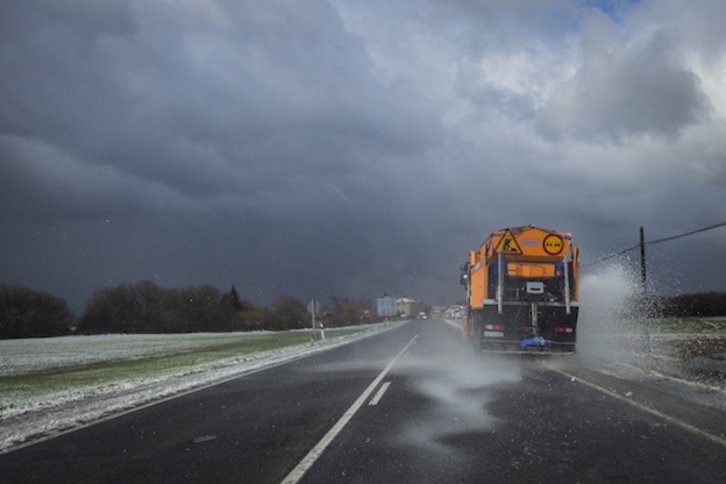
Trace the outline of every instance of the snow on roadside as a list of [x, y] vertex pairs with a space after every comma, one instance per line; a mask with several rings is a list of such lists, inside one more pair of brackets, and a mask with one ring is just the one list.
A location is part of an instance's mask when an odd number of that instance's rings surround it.
[[238, 338], [244, 340], [267, 332], [253, 333], [198, 333], [176, 334], [117, 334], [7, 340], [0, 340], [0, 377], [29, 374], [115, 361], [127, 362], [146, 358], [177, 354], [200, 349], [217, 344], [222, 344]]
[[323, 342], [312, 343], [263, 352], [193, 367], [174, 374], [149, 378], [139, 378], [55, 395], [51, 400], [40, 401], [28, 406], [4, 411], [0, 418], [0, 453], [6, 453], [24, 444], [28, 444], [108, 418], [112, 418], [146, 405], [154, 404], [169, 398], [217, 384], [246, 374], [299, 358], [311, 355], [353, 342], [396, 327], [396, 323], [376, 330], [352, 334]]

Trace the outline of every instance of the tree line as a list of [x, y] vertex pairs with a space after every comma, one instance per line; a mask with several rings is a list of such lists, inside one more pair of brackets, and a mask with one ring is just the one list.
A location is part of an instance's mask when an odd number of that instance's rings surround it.
[[[179, 288], [163, 288], [150, 281], [144, 280], [134, 284], [125, 284], [96, 290], [89, 299], [81, 316], [75, 317], [63, 299], [46, 293], [19, 286], [0, 285], [0, 339], [59, 336], [73, 334], [220, 332], [237, 331], [302, 329], [311, 327], [311, 316], [304, 301], [288, 295], [278, 296], [268, 308], [261, 308], [241, 297], [233, 285], [228, 293], [208, 285], [202, 285]], [[328, 327], [344, 326], [376, 321], [374, 301], [355, 301], [333, 296], [315, 320]]]
[[663, 298], [660, 304], [664, 316], [677, 317], [711, 317], [726, 316], [726, 292], [718, 292], [713, 291], [701, 293], [686, 294]]

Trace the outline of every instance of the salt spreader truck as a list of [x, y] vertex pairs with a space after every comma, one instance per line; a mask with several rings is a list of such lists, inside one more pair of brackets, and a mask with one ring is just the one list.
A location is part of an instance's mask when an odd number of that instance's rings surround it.
[[462, 266], [461, 283], [466, 286], [468, 313], [462, 329], [462, 337], [480, 351], [512, 353], [574, 353], [577, 333], [579, 278], [579, 260], [578, 247], [571, 244], [571, 234], [530, 226], [495, 230], [477, 251], [470, 251], [468, 262]]

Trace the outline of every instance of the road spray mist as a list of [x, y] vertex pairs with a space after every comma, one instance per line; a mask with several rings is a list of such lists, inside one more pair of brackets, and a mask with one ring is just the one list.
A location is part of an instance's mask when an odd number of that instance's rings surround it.
[[591, 364], [611, 364], [622, 363], [636, 365], [651, 365], [654, 352], [650, 327], [653, 319], [661, 316], [657, 298], [648, 296], [644, 291], [639, 275], [630, 261], [625, 259], [606, 262], [585, 273], [581, 279], [579, 320], [578, 327], [577, 360]]

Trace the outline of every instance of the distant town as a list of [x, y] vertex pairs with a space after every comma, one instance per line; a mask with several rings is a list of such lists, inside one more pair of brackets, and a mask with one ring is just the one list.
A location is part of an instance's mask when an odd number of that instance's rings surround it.
[[397, 317], [411, 319], [428, 319], [429, 317], [438, 318], [442, 317], [453, 319], [459, 319], [464, 317], [465, 308], [461, 305], [454, 305], [446, 307], [442, 306], [428, 306], [421, 301], [408, 297], [396, 298], [386, 295], [377, 299], [377, 316], [383, 318], [392, 318]]

